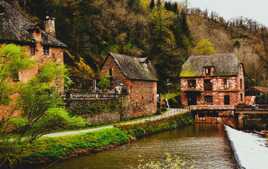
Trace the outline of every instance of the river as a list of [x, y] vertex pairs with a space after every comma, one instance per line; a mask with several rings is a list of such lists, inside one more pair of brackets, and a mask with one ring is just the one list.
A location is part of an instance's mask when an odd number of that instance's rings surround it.
[[225, 134], [223, 126], [209, 125], [195, 125], [171, 131], [169, 131], [154, 135], [137, 141], [131, 144], [125, 145], [112, 150], [68, 160], [56, 163], [47, 168], [50, 169], [121, 169], [136, 168], [142, 159], [146, 161], [158, 161], [164, 158], [165, 154], [168, 153], [171, 155], [178, 155], [190, 165], [198, 169], [234, 169], [236, 168], [234, 159]]

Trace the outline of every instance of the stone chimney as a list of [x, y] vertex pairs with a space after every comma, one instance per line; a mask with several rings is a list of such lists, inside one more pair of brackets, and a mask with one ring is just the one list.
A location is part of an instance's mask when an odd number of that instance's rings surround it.
[[55, 18], [48, 16], [46, 16], [45, 21], [45, 31], [52, 36], [54, 36], [55, 38], [56, 34], [55, 21]]

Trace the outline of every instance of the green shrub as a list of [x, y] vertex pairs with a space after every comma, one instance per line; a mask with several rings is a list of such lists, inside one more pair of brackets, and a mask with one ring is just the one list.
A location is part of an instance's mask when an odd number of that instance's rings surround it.
[[109, 88], [111, 83], [108, 77], [106, 76], [102, 76], [99, 82], [98, 83], [98, 87], [101, 89], [105, 89]]
[[45, 116], [38, 121], [34, 126], [35, 127], [38, 129], [41, 128], [46, 128], [51, 130], [56, 129], [61, 129], [66, 128], [64, 129], [80, 128], [85, 127], [87, 124], [85, 120], [81, 117], [73, 116], [72, 118], [69, 114], [65, 109], [61, 108], [49, 108]]
[[184, 115], [179, 115], [172, 117], [168, 117], [168, 118], [155, 121], [147, 121], [136, 124], [126, 123], [125, 124], [123, 123], [115, 126], [125, 131], [131, 136], [135, 138], [140, 138], [145, 136], [163, 131], [185, 126], [189, 125], [193, 123], [193, 119], [190, 114], [182, 114]]

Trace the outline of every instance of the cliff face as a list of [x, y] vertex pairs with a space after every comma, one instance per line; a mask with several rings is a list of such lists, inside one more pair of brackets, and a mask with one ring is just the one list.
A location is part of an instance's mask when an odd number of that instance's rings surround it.
[[251, 78], [258, 85], [267, 85], [267, 75], [268, 71], [267, 66], [268, 55], [266, 47], [267, 47], [268, 37], [265, 29], [261, 28], [256, 30], [252, 30], [244, 25], [242, 24], [231, 24], [221, 19], [213, 19], [209, 17], [205, 17], [200, 14], [194, 14], [192, 13], [188, 15], [188, 25], [195, 43], [201, 39], [209, 39], [215, 46], [217, 52], [221, 53], [230, 52], [234, 52], [238, 56], [240, 60], [244, 65], [247, 76]]

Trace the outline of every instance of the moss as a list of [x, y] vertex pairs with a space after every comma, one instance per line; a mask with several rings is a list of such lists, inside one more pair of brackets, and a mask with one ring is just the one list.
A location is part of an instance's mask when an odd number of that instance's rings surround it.
[[195, 72], [190, 70], [185, 70], [180, 73], [180, 77], [193, 77], [199, 74]]

